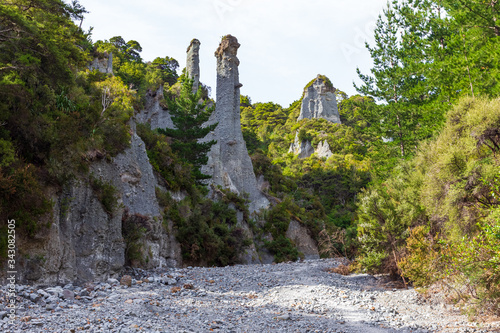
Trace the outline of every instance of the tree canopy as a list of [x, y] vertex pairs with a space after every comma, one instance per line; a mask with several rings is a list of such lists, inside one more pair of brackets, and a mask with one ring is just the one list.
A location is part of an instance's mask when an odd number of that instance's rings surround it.
[[193, 165], [194, 176], [198, 180], [208, 179], [210, 177], [201, 173], [201, 167], [207, 163], [208, 159], [207, 154], [216, 141], [200, 142], [208, 133], [214, 130], [217, 124], [202, 126], [209, 118], [215, 107], [213, 106], [207, 106], [207, 101], [202, 100], [203, 91], [199, 88], [194, 94], [192, 90], [194, 80], [186, 79], [183, 84], [179, 96], [165, 99], [175, 128], [170, 128], [158, 129], [158, 132], [167, 136], [173, 138], [172, 147], [173, 151], [176, 152], [181, 159]]

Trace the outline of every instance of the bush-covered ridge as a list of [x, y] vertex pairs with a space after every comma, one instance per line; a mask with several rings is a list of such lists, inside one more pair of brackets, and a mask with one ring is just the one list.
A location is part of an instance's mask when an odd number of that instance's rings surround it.
[[366, 191], [360, 196], [358, 233], [360, 238], [361, 254], [359, 261], [368, 270], [391, 270], [408, 278], [418, 286], [426, 286], [436, 281], [443, 281], [452, 289], [456, 290], [456, 301], [470, 302], [486, 309], [498, 311], [498, 298], [500, 275], [498, 265], [500, 258], [499, 208], [500, 166], [497, 156], [500, 138], [497, 133], [500, 126], [500, 100], [464, 98], [448, 113], [445, 127], [436, 139], [421, 145], [417, 154], [413, 160], [402, 165], [383, 183]]

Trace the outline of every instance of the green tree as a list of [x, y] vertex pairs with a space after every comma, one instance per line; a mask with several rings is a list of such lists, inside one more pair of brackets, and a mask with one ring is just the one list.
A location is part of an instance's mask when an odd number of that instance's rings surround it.
[[389, 6], [384, 11], [384, 16], [379, 17], [375, 31], [375, 45], [371, 48], [367, 43], [367, 47], [374, 62], [374, 66], [371, 70], [371, 75], [364, 75], [358, 70], [358, 74], [363, 82], [362, 86], [355, 86], [359, 92], [374, 98], [383, 103], [376, 107], [372, 113], [367, 114], [368, 121], [378, 130], [378, 134], [388, 140], [388, 145], [398, 145], [401, 158], [412, 154], [419, 140], [429, 137], [441, 120], [439, 113], [432, 113], [435, 109], [427, 106], [434, 101], [435, 95], [425, 74], [428, 64], [424, 61], [425, 57], [418, 40], [422, 38], [423, 32], [415, 28], [417, 24], [407, 25], [403, 17], [401, 6]]
[[140, 56], [140, 52], [142, 52], [142, 48], [140, 44], [135, 40], [131, 40], [127, 42], [120, 36], [116, 36], [111, 38], [110, 38], [109, 42], [113, 45], [119, 50], [120, 50], [122, 55], [129, 61], [142, 62], [142, 58]]
[[177, 69], [179, 68], [179, 64], [176, 59], [167, 56], [163, 58], [157, 57], [151, 64], [152, 67], [159, 71], [162, 81], [171, 85], [175, 84], [178, 78]]
[[382, 184], [376, 184], [359, 194], [357, 216], [358, 220], [357, 227], [361, 255], [359, 260], [366, 269], [373, 271], [385, 271], [394, 274], [398, 273], [397, 263], [402, 257], [408, 234], [408, 228], [418, 224], [424, 224], [426, 220], [425, 210], [420, 202], [419, 191], [421, 187], [422, 180], [417, 173], [412, 173], [414, 166], [403, 161], [393, 172], [390, 178]]
[[114, 74], [120, 77], [126, 85], [145, 91], [144, 87], [146, 71], [146, 64], [144, 64], [140, 55], [142, 48], [137, 41], [131, 40], [127, 42], [120, 36], [116, 36], [102, 42], [101, 40], [94, 42], [95, 56], [99, 56], [103, 53], [113, 53], [113, 70]]
[[172, 149], [184, 161], [193, 165], [193, 174], [197, 180], [201, 180], [211, 178], [209, 176], [202, 174], [200, 170], [202, 166], [206, 164], [208, 160], [207, 154], [216, 141], [212, 140], [207, 142], [199, 142], [199, 140], [205, 137], [208, 133], [216, 128], [217, 123], [203, 127], [202, 126], [209, 118], [214, 109], [213, 106], [207, 108], [207, 102], [202, 100], [202, 90], [200, 89], [195, 93], [192, 92], [193, 80], [186, 79], [183, 85], [179, 96], [172, 99], [168, 97], [165, 99], [175, 127], [175, 129], [168, 128], [162, 129], [158, 129], [158, 132], [165, 135], [173, 138]]
[[[21, 235], [33, 235], [50, 220], [46, 214], [51, 211], [52, 203], [45, 195], [43, 179], [53, 180], [45, 167], [50, 159], [56, 160], [58, 142], [61, 141], [70, 146], [77, 141], [74, 136], [81, 128], [71, 121], [80, 116], [72, 102], [58, 97], [66, 95], [64, 87], [74, 87], [76, 69], [84, 67], [87, 61], [86, 47], [87, 41], [84, 32], [71, 21], [84, 14], [85, 10], [75, 1], [70, 5], [58, 0], [9, 0], [0, 2], [0, 198], [0, 233], [5, 234], [4, 230], [7, 219], [16, 219]], [[65, 137], [60, 133], [65, 124], [74, 137]], [[4, 244], [1, 236], [0, 247]], [[6, 252], [0, 248], [1, 254]]]
[[[500, 93], [500, 27], [498, 20], [500, 5], [497, 1], [461, 0], [443, 0], [443, 7], [452, 18], [447, 23], [453, 33], [450, 37], [450, 46], [455, 50], [454, 55], [447, 60], [455, 59], [459, 66], [453, 75], [454, 79], [462, 83], [455, 88], [461, 95], [468, 94], [473, 96], [484, 95], [496, 98]], [[462, 76], [462, 80], [458, 80]]]

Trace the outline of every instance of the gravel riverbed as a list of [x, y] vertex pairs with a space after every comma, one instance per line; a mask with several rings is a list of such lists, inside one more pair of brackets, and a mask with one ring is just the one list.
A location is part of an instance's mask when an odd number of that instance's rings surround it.
[[149, 272], [135, 270], [128, 272], [132, 277], [131, 286], [121, 285], [118, 280], [110, 279], [104, 283], [90, 283], [80, 286], [71, 285], [50, 287], [17, 286], [17, 317], [12, 325], [7, 317], [6, 298], [6, 286], [2, 287], [0, 293], [0, 332], [7, 332], [169, 332], [368, 332], [500, 332], [500, 322], [481, 323], [471, 322], [454, 307], [425, 301], [414, 289], [389, 289], [381, 287], [377, 278], [369, 275], [344, 276], [326, 271], [340, 263], [335, 259], [324, 259], [280, 264], [202, 268], [166, 269]]

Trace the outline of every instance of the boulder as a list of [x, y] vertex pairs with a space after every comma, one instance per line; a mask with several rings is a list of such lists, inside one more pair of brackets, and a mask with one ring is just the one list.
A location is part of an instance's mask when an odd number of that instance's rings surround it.
[[298, 132], [296, 132], [296, 134], [294, 142], [290, 145], [289, 152], [290, 153], [294, 153], [292, 154], [298, 155], [299, 158], [306, 158], [311, 156], [315, 151], [311, 144], [311, 142], [307, 140], [303, 140], [302, 143], [299, 139]]
[[326, 139], [325, 141], [320, 141], [315, 151], [315, 154], [320, 158], [325, 158], [327, 159], [333, 155], [333, 154], [330, 149], [330, 147]]
[[305, 88], [301, 106], [300, 114], [297, 121], [304, 119], [322, 118], [335, 123], [341, 123], [335, 94], [336, 89], [334, 88], [329, 79], [319, 74], [312, 83]]

